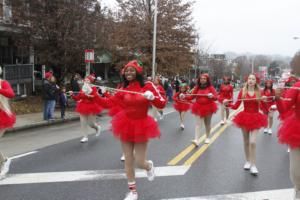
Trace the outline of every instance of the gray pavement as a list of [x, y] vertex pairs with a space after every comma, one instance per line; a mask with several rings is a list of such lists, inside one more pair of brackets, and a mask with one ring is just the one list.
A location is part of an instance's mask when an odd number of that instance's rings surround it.
[[[10, 156], [36, 150], [35, 153], [13, 160], [10, 169], [8, 178], [15, 178], [11, 185], [0, 184], [0, 199], [11, 200], [37, 200], [41, 199], [88, 200], [114, 200], [123, 199], [127, 189], [126, 179], [122, 176], [124, 164], [120, 162], [121, 150], [118, 140], [114, 139], [109, 129], [109, 118], [104, 116], [99, 119], [100, 123], [107, 126], [99, 138], [94, 137], [92, 130], [88, 144], [79, 144], [80, 131], [78, 122], [76, 122], [26, 131], [19, 134], [12, 134], [4, 137], [0, 144]], [[199, 148], [193, 148], [174, 166], [169, 166], [171, 168], [184, 166], [187, 161], [192, 159], [193, 163], [184, 175], [168, 176], [163, 175], [156, 178], [154, 182], [149, 182], [144, 178], [137, 178], [137, 185], [140, 198], [145, 200], [183, 198], [197, 196], [206, 196], [259, 191], [284, 189], [292, 187], [289, 177], [289, 161], [286, 147], [278, 144], [276, 134], [278, 120], [276, 120], [273, 129], [273, 136], [260, 134], [257, 143], [257, 166], [260, 173], [258, 177], [254, 177], [247, 171], [243, 170], [244, 158], [241, 133], [239, 129], [231, 125], [224, 127], [217, 126], [213, 134], [217, 138], [209, 147], [202, 144]], [[179, 127], [179, 117], [176, 112], [172, 112], [172, 108], [168, 108], [166, 117], [159, 122], [162, 134], [161, 139], [150, 141], [148, 157], [153, 160], [156, 166], [160, 169], [167, 166], [170, 160], [190, 146], [190, 141], [194, 135], [194, 117], [188, 113], [186, 120], [186, 130], [180, 131]], [[72, 181], [75, 177], [69, 177], [67, 172], [76, 173], [90, 172], [78, 180]], [[213, 125], [217, 125], [220, 120], [219, 113], [213, 116]], [[26, 175], [34, 175], [33, 179], [25, 178]], [[58, 177], [62, 175], [64, 180], [57, 181]], [[49, 183], [37, 183], [43, 179]], [[116, 175], [107, 177], [108, 173]], [[107, 176], [92, 176], [102, 174]], [[195, 158], [196, 154], [201, 156]]]

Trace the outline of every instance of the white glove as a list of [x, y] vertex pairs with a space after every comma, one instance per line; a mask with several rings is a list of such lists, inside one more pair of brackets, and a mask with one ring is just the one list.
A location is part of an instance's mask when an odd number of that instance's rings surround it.
[[276, 110], [277, 108], [277, 106], [276, 105], [272, 105], [270, 108], [273, 110]]
[[87, 95], [89, 95], [92, 91], [92, 87], [91, 89], [90, 85], [86, 84], [85, 82], [82, 87], [82, 91]]
[[102, 79], [100, 76], [96, 78], [97, 81], [101, 81]]
[[186, 95], [181, 93], [179, 96], [179, 99], [184, 99]]
[[155, 98], [153, 93], [151, 91], [147, 91], [143, 93], [143, 96], [147, 99], [152, 101], [153, 99], [154, 101], [154, 97]]
[[211, 93], [209, 93], [207, 94], [208, 98], [212, 98], [213, 96], [213, 94]]
[[106, 87], [102, 86], [98, 87], [100, 88], [102, 93], [105, 93], [106, 91]]

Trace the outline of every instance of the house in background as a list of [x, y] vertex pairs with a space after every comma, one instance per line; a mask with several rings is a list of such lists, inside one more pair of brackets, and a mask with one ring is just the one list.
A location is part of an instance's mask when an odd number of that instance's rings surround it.
[[11, 0], [0, 0], [0, 64], [3, 68], [3, 78], [9, 81], [12, 86], [17, 97], [24, 97], [30, 95], [34, 89], [33, 78], [33, 69], [34, 57], [33, 50], [28, 47], [24, 47], [17, 45], [15, 41], [13, 36], [20, 33], [20, 29], [12, 23], [14, 19], [14, 8], [12, 7]]

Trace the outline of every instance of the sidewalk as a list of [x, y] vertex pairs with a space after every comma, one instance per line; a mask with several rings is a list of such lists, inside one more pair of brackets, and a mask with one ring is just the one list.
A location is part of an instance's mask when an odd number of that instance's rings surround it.
[[[60, 116], [61, 115], [59, 110], [56, 110], [54, 114], [54, 120], [47, 121], [43, 120], [43, 114], [42, 112], [38, 113], [25, 114], [21, 115], [17, 115], [16, 123], [13, 128], [7, 130], [6, 133], [8, 133], [20, 131], [28, 129], [36, 128], [45, 126], [49, 126], [73, 121], [79, 120], [79, 115], [77, 112], [73, 111], [66, 111], [66, 115], [64, 120], [61, 119]], [[103, 114], [100, 116], [106, 116], [108, 111], [109, 110], [104, 109], [101, 114]], [[172, 104], [169, 103], [166, 107], [165, 110], [169, 110], [171, 108], [172, 110]], [[150, 116], [152, 113], [150, 110], [149, 112]]]
[[43, 113], [33, 113], [29, 114], [17, 115], [16, 123], [13, 128], [7, 130], [7, 132], [14, 132], [22, 130], [30, 129], [31, 128], [35, 128], [39, 127], [52, 125], [67, 122], [72, 121], [79, 120], [79, 114], [73, 111], [66, 111], [66, 116], [64, 120], [63, 121], [60, 117], [60, 111], [55, 111], [54, 118], [56, 119], [49, 121], [47, 121], [43, 120]]

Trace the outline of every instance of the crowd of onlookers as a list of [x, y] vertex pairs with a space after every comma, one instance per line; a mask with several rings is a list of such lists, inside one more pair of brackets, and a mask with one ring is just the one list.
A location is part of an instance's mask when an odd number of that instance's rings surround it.
[[[61, 110], [61, 118], [64, 119], [65, 117], [65, 112], [66, 108], [69, 104], [68, 103], [68, 96], [66, 90], [66, 86], [62, 85], [58, 86], [56, 79], [52, 72], [47, 72], [43, 81], [43, 86], [42, 91], [44, 103], [44, 117], [43, 115], [44, 120], [50, 120], [54, 119], [54, 111], [57, 104], [58, 104]], [[172, 78], [169, 78], [158, 75], [161, 81], [161, 84], [165, 91], [166, 97], [167, 95], [168, 102], [172, 102], [172, 98], [175, 93], [179, 91], [180, 85], [181, 83], [185, 83], [189, 85], [189, 90], [192, 90], [197, 84], [197, 79], [193, 78], [194, 79], [189, 80], [183, 77], [176, 76]], [[70, 82], [67, 88], [75, 93], [75, 94], [79, 92], [83, 83], [83, 78], [79, 73], [75, 73], [71, 78]], [[221, 79], [213, 82], [214, 86], [217, 90], [222, 83]], [[152, 77], [147, 77], [147, 81], [152, 81]], [[239, 84], [233, 82], [233, 86], [235, 87]], [[99, 94], [102, 94], [100, 88], [99, 90]]]

